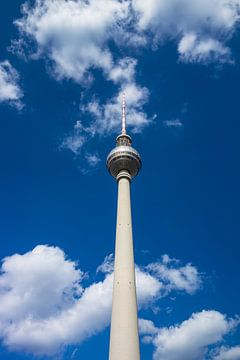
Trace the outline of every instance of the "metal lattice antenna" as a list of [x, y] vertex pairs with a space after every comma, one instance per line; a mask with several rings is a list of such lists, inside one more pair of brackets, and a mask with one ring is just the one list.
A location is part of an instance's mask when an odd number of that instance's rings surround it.
[[126, 135], [126, 104], [125, 93], [123, 93], [122, 100], [122, 135]]

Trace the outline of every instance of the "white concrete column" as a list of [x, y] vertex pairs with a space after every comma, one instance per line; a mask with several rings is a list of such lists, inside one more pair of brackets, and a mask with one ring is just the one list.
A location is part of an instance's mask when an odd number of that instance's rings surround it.
[[118, 207], [117, 214], [116, 239], [114, 273], [113, 299], [112, 310], [109, 360], [140, 360], [139, 340], [138, 329], [137, 305], [136, 292], [134, 258], [132, 232], [131, 207], [130, 194], [130, 185], [131, 177], [128, 172], [123, 171], [117, 176], [118, 184]]

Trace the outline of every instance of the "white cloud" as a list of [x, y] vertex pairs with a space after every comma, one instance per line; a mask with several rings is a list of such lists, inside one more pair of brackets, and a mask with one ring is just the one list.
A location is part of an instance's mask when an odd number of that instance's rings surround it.
[[224, 347], [219, 348], [217, 352], [218, 354], [212, 358], [214, 359], [212, 360], [239, 360], [240, 358], [240, 346], [236, 346], [231, 348], [227, 348], [223, 346]]
[[75, 125], [74, 126], [73, 131], [64, 138], [60, 146], [60, 149], [63, 149], [71, 151], [74, 155], [78, 155], [81, 153], [82, 149], [88, 140], [89, 136], [89, 135], [85, 130], [80, 120], [77, 120]]
[[158, 328], [156, 328], [153, 322], [149, 320], [143, 319], [139, 319], [139, 334], [142, 335], [153, 335], [157, 333], [158, 332]]
[[32, 316], [45, 318], [54, 313], [58, 307], [63, 308], [70, 306], [73, 296], [81, 294], [82, 289], [79, 283], [83, 275], [81, 271], [76, 269], [75, 264], [65, 258], [65, 254], [58, 248], [42, 246], [37, 246], [34, 250], [23, 255], [14, 255], [3, 260], [2, 271], [0, 278], [0, 286], [1, 290], [0, 303], [0, 316], [1, 320], [7, 317], [11, 314], [15, 319], [25, 317], [29, 312], [29, 308]]
[[169, 258], [167, 255], [164, 255], [161, 262], [152, 263], [147, 266], [147, 270], [161, 281], [164, 285], [164, 291], [167, 293], [174, 290], [179, 291], [184, 291], [189, 294], [193, 294], [200, 288], [201, 284], [201, 276], [198, 271], [197, 268], [190, 264], [183, 266], [180, 265], [178, 260]]
[[[104, 134], [114, 132], [120, 124], [121, 101], [119, 101], [120, 93], [125, 91], [128, 103], [128, 124], [133, 127], [135, 131], [139, 131], [150, 122], [142, 106], [148, 101], [149, 93], [147, 89], [136, 84], [135, 75], [137, 62], [135, 58], [117, 56], [112, 54], [109, 45], [113, 41], [116, 45], [125, 43], [126, 39], [130, 13], [130, 0], [108, 0], [91, 0], [87, 2], [82, 0], [36, 0], [34, 4], [26, 2], [22, 8], [22, 17], [15, 22], [21, 34], [19, 41], [15, 42], [15, 48], [22, 52], [23, 44], [29, 41], [35, 43], [34, 47], [27, 47], [37, 49], [34, 53], [30, 53], [32, 58], [38, 59], [41, 57], [50, 60], [52, 72], [56, 79], [71, 79], [82, 84], [93, 79], [93, 70], [100, 70], [106, 80], [111, 81], [120, 88], [118, 94], [104, 104], [95, 98], [82, 106], [82, 111], [88, 111], [93, 120], [91, 125], [81, 129], [87, 131], [91, 136], [97, 133]], [[75, 154], [80, 153], [82, 147], [88, 139], [87, 134], [83, 135], [79, 130], [74, 129], [74, 133], [64, 139], [62, 147], [70, 150]], [[134, 37], [132, 33], [130, 37]]]
[[[198, 29], [202, 33], [204, 29], [208, 28], [211, 31], [222, 29], [222, 31], [227, 33], [233, 29], [239, 19], [239, 0], [213, 0], [210, 2], [207, 0], [197, 0], [193, 2], [189, 0], [160, 0], [150, 0], [147, 4], [139, 0], [134, 0], [132, 1], [134, 9], [138, 12], [138, 24], [140, 28], [145, 29], [149, 27], [155, 27], [161, 30], [162, 34], [166, 33], [170, 33], [174, 30], [185, 31], [190, 28]], [[173, 23], [173, 17], [178, 15]]]
[[137, 292], [138, 304], [140, 308], [144, 306], [145, 307], [150, 305], [161, 296], [161, 292], [162, 284], [153, 276], [145, 271], [143, 271], [137, 267], [136, 268], [136, 282]]
[[208, 346], [215, 344], [222, 340], [225, 335], [229, 333], [232, 329], [238, 325], [239, 321], [236, 319], [227, 319], [227, 317], [219, 312], [211, 310], [212, 311], [203, 311], [198, 313], [194, 313], [189, 319], [184, 321], [180, 325], [172, 326], [168, 328], [159, 328], [157, 335], [152, 338], [152, 342], [155, 348], [153, 359], [156, 360], [204, 360], [208, 350]]
[[97, 273], [101, 272], [105, 274], [109, 274], [113, 272], [114, 268], [114, 255], [112, 254], [105, 256], [103, 263], [98, 267], [96, 271]]
[[[109, 323], [110, 319], [113, 276], [111, 272], [112, 268], [112, 257], [106, 258], [102, 266], [97, 269], [106, 273], [104, 280], [90, 285], [84, 289], [82, 282], [85, 274], [78, 269], [75, 263], [67, 259], [63, 251], [56, 247], [42, 246], [37, 246], [34, 250], [22, 255], [16, 254], [3, 260], [0, 278], [0, 336], [7, 347], [11, 350], [24, 351], [39, 355], [56, 353], [60, 348], [72, 344], [77, 344], [103, 330]], [[164, 285], [158, 278], [143, 269], [136, 268], [136, 277], [138, 300], [139, 307], [143, 308], [151, 306], [153, 302], [161, 297]], [[149, 322], [141, 321], [142, 331], [149, 334], [153, 329]]]
[[178, 42], [178, 51], [182, 60], [187, 61], [207, 62], [212, 61], [230, 61], [231, 53], [226, 44], [238, 26], [240, 12], [239, 8], [240, 2], [239, 0], [150, 0], [146, 2], [139, 0], [91, 0], [87, 2], [83, 0], [36, 0], [32, 7], [26, 2], [22, 9], [22, 17], [15, 22], [22, 36], [14, 46], [22, 51], [22, 44], [32, 40], [35, 44], [36, 51], [31, 57], [38, 58], [47, 56], [51, 61], [56, 78], [60, 79], [64, 78], [73, 79], [78, 82], [87, 81], [93, 76], [89, 71], [94, 68], [102, 70], [105, 75], [113, 80], [121, 79], [123, 66], [126, 60], [120, 59], [117, 68], [115, 64], [116, 54], [111, 53], [109, 43], [113, 42], [122, 48], [130, 47], [134, 50], [138, 47], [142, 48], [151, 44], [158, 45], [167, 40], [173, 40]]
[[32, 56], [36, 58], [47, 56], [52, 63], [54, 74], [58, 80], [64, 78], [73, 79], [78, 82], [88, 81], [91, 76], [89, 72], [90, 68], [96, 68], [100, 69], [104, 72], [108, 72], [112, 67], [112, 56], [108, 46], [107, 41], [112, 38], [117, 31], [119, 23], [126, 19], [128, 3], [126, 1], [102, 0], [91, 0], [87, 2], [80, 0], [36, 0], [33, 7], [27, 1], [22, 8], [22, 18], [14, 21], [26, 43], [29, 40], [34, 42], [37, 49]]
[[87, 153], [85, 156], [86, 159], [88, 164], [91, 168], [93, 168], [97, 166], [101, 160], [98, 155], [99, 154], [93, 153]]
[[83, 291], [81, 283], [84, 274], [76, 268], [76, 264], [66, 259], [65, 254], [58, 248], [43, 246], [38, 246], [34, 250], [23, 255], [14, 255], [3, 260], [2, 273], [0, 277], [0, 335], [5, 345], [14, 350], [24, 351], [36, 354], [53, 354], [65, 345], [78, 343], [101, 330], [108, 324], [110, 315], [112, 282], [112, 275], [107, 276], [103, 282], [99, 282], [91, 285]]
[[137, 64], [137, 60], [129, 57], [125, 57], [127, 58], [120, 59], [120, 60], [110, 71], [108, 75], [110, 79], [114, 81], [116, 83], [126, 83], [128, 84], [134, 81], [135, 75], [135, 69]]
[[231, 57], [229, 48], [223, 45], [220, 41], [210, 38], [198, 38], [196, 34], [192, 33], [184, 35], [179, 43], [178, 47], [178, 51], [180, 55], [181, 60], [188, 62], [202, 62], [202, 63], [214, 60], [217, 60], [221, 62], [229, 62]]
[[86, 141], [85, 137], [75, 133], [73, 133], [73, 134], [66, 137], [63, 141], [61, 145], [62, 150], [63, 149], [67, 149], [71, 151], [76, 155], [78, 155]]
[[6, 60], [7, 61], [0, 62], [0, 102], [5, 102], [18, 108], [20, 110], [23, 106], [21, 99], [23, 95], [22, 91], [19, 85], [19, 76], [18, 72], [14, 69], [10, 62]]
[[240, 8], [239, 10], [240, 0], [198, 0], [194, 1], [190, 0], [151, 0], [146, 3], [140, 0], [133, 0], [133, 6], [138, 15], [138, 30], [140, 33], [146, 30], [151, 30], [155, 45], [161, 44], [162, 41], [172, 39], [178, 41], [178, 50], [183, 61], [194, 61], [206, 63], [212, 61], [231, 61], [231, 53], [226, 44], [236, 30], [239, 23]]

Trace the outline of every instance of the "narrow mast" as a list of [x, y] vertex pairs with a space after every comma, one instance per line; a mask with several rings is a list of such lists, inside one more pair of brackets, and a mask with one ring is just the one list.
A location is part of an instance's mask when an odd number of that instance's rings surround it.
[[130, 137], [126, 132], [126, 112], [125, 95], [123, 95], [122, 108], [122, 132], [117, 138], [117, 142], [116, 146], [110, 153], [107, 159], [107, 166], [109, 171], [116, 179], [118, 183], [118, 201], [117, 216], [116, 235], [115, 254], [114, 277], [111, 324], [110, 343], [109, 360], [140, 360], [138, 325], [136, 289], [134, 259], [132, 229], [130, 187], [131, 180], [138, 174], [141, 167], [141, 161], [140, 156], [136, 150], [131, 145], [132, 141]]
[[122, 101], [122, 135], [126, 135], [126, 105], [125, 94], [123, 94]]

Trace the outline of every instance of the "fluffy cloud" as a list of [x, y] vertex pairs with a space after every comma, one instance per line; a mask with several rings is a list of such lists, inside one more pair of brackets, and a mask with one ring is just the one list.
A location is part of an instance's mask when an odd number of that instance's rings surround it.
[[65, 149], [70, 150], [73, 154], [77, 155], [81, 153], [82, 148], [86, 142], [88, 137], [86, 136], [89, 134], [86, 134], [83, 126], [82, 125], [81, 121], [78, 120], [74, 126], [72, 133], [66, 136], [62, 142], [60, 146], [60, 149]]
[[108, 324], [110, 315], [112, 282], [112, 275], [107, 276], [103, 282], [94, 283], [83, 291], [81, 284], [84, 274], [76, 268], [76, 264], [66, 259], [65, 254], [58, 248], [43, 246], [39, 246], [24, 255], [14, 255], [3, 260], [2, 273], [0, 280], [0, 333], [5, 345], [11, 349], [29, 352], [36, 354], [53, 354], [62, 346], [74, 343], [78, 343], [101, 330]]
[[240, 346], [236, 346], [231, 348], [222, 347], [216, 352], [219, 353], [215, 356], [214, 356], [213, 360], [239, 360], [240, 358]]
[[[88, 1], [78, 0], [36, 0], [33, 4], [27, 1], [22, 7], [22, 17], [15, 22], [22, 37], [17, 41], [13, 42], [13, 47], [22, 53], [24, 46], [36, 51], [30, 50], [30, 56], [35, 59], [42, 57], [46, 58], [51, 65], [52, 73], [56, 79], [71, 79], [82, 84], [91, 82], [95, 70], [100, 70], [107, 81], [111, 81], [119, 87], [119, 94], [103, 104], [98, 99], [94, 99], [80, 108], [84, 111], [88, 111], [94, 121], [83, 131], [91, 134], [115, 131], [120, 122], [120, 114], [119, 95], [124, 90], [128, 99], [128, 124], [138, 131], [149, 123], [148, 119], [142, 108], [148, 100], [148, 90], [136, 84], [135, 77], [136, 60], [128, 57], [119, 58], [112, 54], [109, 46], [110, 42], [122, 45], [128, 32], [127, 28], [130, 20], [130, 4], [128, 0], [123, 1], [107, 0], [92, 0]], [[75, 128], [73, 133], [64, 140], [62, 148], [67, 148], [78, 154], [88, 137]], [[34, 44], [36, 46], [28, 46], [29, 42]]]
[[133, 7], [138, 15], [138, 30], [140, 33], [150, 29], [154, 38], [155, 46], [167, 39], [172, 39], [178, 42], [178, 49], [181, 60], [193, 62], [193, 61], [206, 63], [212, 61], [219, 61], [224, 62], [231, 61], [231, 53], [228, 47], [225, 45], [231, 37], [238, 25], [240, 12], [239, 8], [240, 0], [199, 0], [195, 1], [187, 0], [160, 0], [151, 0], [146, 3], [140, 0], [133, 0]]
[[[180, 325], [172, 326], [168, 328], [162, 328], [158, 329], [157, 334], [152, 337], [147, 340], [152, 342], [155, 347], [155, 350], [153, 358], [155, 360], [178, 360], [182, 359], [187, 360], [204, 360], [208, 350], [208, 346], [215, 344], [222, 340], [224, 336], [230, 332], [233, 328], [237, 326], [239, 322], [238, 319], [227, 319], [227, 317], [219, 312], [211, 310], [212, 311], [203, 311], [198, 313], [194, 313], [189, 319], [184, 321]], [[151, 334], [156, 334], [156, 329], [152, 323], [151, 329], [154, 330]], [[226, 359], [221, 357], [218, 359]]]
[[20, 109], [23, 107], [22, 102], [21, 104], [21, 99], [23, 95], [22, 91], [19, 85], [19, 77], [18, 73], [13, 67], [10, 63], [10, 62], [6, 60], [7, 61], [0, 62], [0, 102], [6, 102]]
[[93, 168], [97, 166], [101, 160], [98, 155], [99, 154], [93, 153], [87, 153], [85, 157], [87, 161], [87, 162], [91, 168]]
[[109, 274], [113, 272], [114, 268], [114, 255], [112, 254], [105, 256], [103, 263], [99, 266], [98, 267], [96, 271], [97, 273], [101, 272], [105, 274]]
[[52, 64], [54, 75], [59, 79], [65, 78], [72, 79], [78, 82], [89, 80], [91, 76], [89, 72], [89, 68], [96, 68], [100, 69], [104, 72], [108, 72], [112, 67], [112, 56], [107, 43], [118, 31], [118, 24], [126, 18], [128, 5], [126, 1], [102, 0], [93, 0], [89, 1], [75, 0], [36, 0], [33, 7], [30, 3], [26, 2], [22, 8], [22, 18], [15, 22], [25, 42], [30, 41], [35, 43], [36, 51], [32, 56], [36, 58], [47, 55]]
[[218, 40], [206, 37], [202, 38], [197, 37], [197, 35], [193, 33], [189, 33], [184, 35], [180, 41], [178, 46], [178, 50], [180, 57], [183, 61], [194, 62], [205, 62], [217, 60], [221, 62], [225, 62], [230, 61], [230, 50], [219, 41]]
[[[10, 313], [14, 318], [18, 317], [22, 318], [31, 310], [31, 315], [34, 316], [36, 315], [44, 318], [55, 312], [58, 307], [64, 308], [71, 304], [71, 299], [76, 295], [80, 295], [82, 291], [79, 281], [83, 274], [75, 268], [75, 264], [65, 259], [64, 253], [58, 248], [51, 248], [43, 246], [37, 246], [34, 250], [23, 255], [14, 255], [4, 259], [2, 267], [2, 273], [0, 279], [1, 295], [0, 318], [2, 319]], [[44, 295], [48, 297], [45, 300]], [[56, 268], [59, 271], [55, 272]]]
[[[103, 280], [83, 288], [84, 273], [77, 268], [75, 263], [67, 259], [63, 251], [58, 248], [46, 246], [37, 246], [34, 250], [22, 255], [16, 254], [3, 260], [0, 278], [0, 336], [7, 347], [12, 350], [17, 350], [37, 354], [54, 354], [62, 347], [72, 344], [79, 343], [102, 330], [108, 325], [110, 320], [112, 285], [113, 278], [112, 273], [112, 257], [108, 257], [97, 270], [106, 272]], [[163, 294], [164, 283], [145, 269], [137, 268], [136, 273], [138, 301], [140, 307], [149, 306]], [[152, 332], [152, 324], [142, 321], [141, 326], [142, 332]]]
[[121, 78], [125, 60], [120, 59], [121, 63], [116, 68], [115, 57], [111, 52], [109, 44], [113, 42], [116, 46], [133, 48], [148, 46], [148, 44], [158, 45], [167, 40], [173, 40], [178, 42], [178, 50], [182, 60], [187, 61], [207, 62], [215, 60], [230, 61], [231, 53], [226, 44], [236, 29], [239, 22], [239, 0], [199, 0], [195, 1], [187, 0], [150, 0], [146, 2], [139, 0], [92, 0], [88, 1], [80, 0], [35, 0], [34, 5], [27, 1], [22, 8], [22, 17], [15, 22], [21, 35], [20, 41], [15, 41], [15, 48], [22, 52], [29, 42], [35, 44], [35, 52], [30, 54], [33, 58], [46, 57], [50, 60], [54, 74], [58, 79], [67, 78], [80, 82], [92, 80], [91, 69], [100, 69], [108, 78], [117, 79]]
[[158, 328], [156, 328], [153, 322], [149, 320], [143, 319], [139, 319], [139, 331], [140, 335], [152, 335], [157, 333], [158, 332]]
[[169, 255], [164, 255], [161, 262], [152, 263], [147, 266], [148, 272], [152, 274], [160, 280], [164, 285], [164, 291], [168, 294], [171, 290], [184, 291], [190, 294], [194, 294], [198, 290], [201, 285], [201, 278], [197, 268], [190, 264], [183, 266], [180, 265], [178, 260], [169, 258]]
[[128, 57], [124, 57], [126, 58], [120, 59], [120, 60], [111, 70], [108, 75], [109, 79], [110, 79], [116, 83], [130, 83], [134, 81], [135, 75], [135, 70], [137, 63], [136, 59]]

